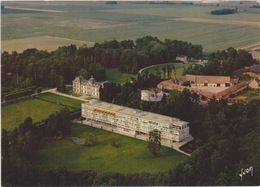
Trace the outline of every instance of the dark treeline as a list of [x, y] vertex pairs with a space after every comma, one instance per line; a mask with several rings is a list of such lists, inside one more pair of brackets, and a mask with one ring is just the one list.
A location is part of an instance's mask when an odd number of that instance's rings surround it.
[[62, 78], [66, 84], [71, 84], [71, 82], [78, 74], [88, 79], [92, 74], [98, 82], [106, 80], [106, 73], [105, 68], [119, 68], [122, 72], [135, 74], [140, 69], [149, 65], [175, 61], [176, 54], [182, 54], [191, 57], [198, 58], [202, 56], [202, 49], [201, 45], [193, 45], [190, 43], [181, 41], [166, 39], [165, 41], [161, 41], [156, 37], [146, 36], [142, 38], [138, 38], [135, 42], [131, 40], [115, 41], [117, 40], [107, 41], [100, 43], [96, 43], [94, 47], [82, 46], [78, 48], [74, 45], [61, 47], [54, 51], [50, 52], [44, 51], [40, 51], [36, 49], [29, 49], [25, 50], [21, 53], [14, 52], [10, 53], [6, 52], [2, 52], [1, 63], [1, 75], [3, 92], [7, 88], [35, 86], [48, 87], [52, 87], [57, 86], [57, 82], [59, 82]]
[[71, 125], [72, 126], [70, 113], [68, 109], [63, 109], [61, 111], [51, 115], [40, 123], [33, 123], [32, 118], [28, 117], [18, 127], [11, 131], [8, 131], [2, 128], [1, 139], [1, 154], [2, 184], [5, 186], [21, 185], [23, 186], [32, 185], [32, 181], [37, 180], [32, 177], [38, 168], [33, 165], [33, 159], [34, 161], [37, 152], [47, 139], [60, 139], [69, 133]]
[[[260, 100], [251, 101], [248, 105], [237, 104], [230, 106], [225, 103], [222, 103], [212, 100], [208, 106], [195, 111], [193, 119], [190, 124], [192, 135], [196, 137], [196, 140], [201, 146], [194, 151], [189, 159], [179, 164], [174, 168], [168, 171], [157, 173], [146, 173], [124, 174], [119, 173], [109, 174], [102, 174], [87, 170], [81, 171], [72, 171], [64, 167], [54, 168], [47, 170], [43, 170], [34, 166], [33, 159], [43, 143], [48, 136], [59, 138], [67, 134], [70, 126], [69, 117], [66, 111], [52, 115], [41, 125], [33, 124], [31, 118], [27, 118], [17, 129], [10, 131], [2, 130], [2, 184], [5, 186], [93, 186], [106, 185], [110, 186], [119, 185], [139, 185], [152, 186], [164, 185], [168, 186], [183, 185], [249, 185], [258, 185], [260, 181], [259, 169], [260, 165], [259, 157], [260, 151], [259, 146], [260, 140], [259, 136], [260, 124]], [[187, 93], [173, 93], [171, 97], [175, 105], [181, 102], [187, 101]], [[253, 177], [250, 172], [244, 175], [242, 181], [240, 177], [241, 169], [245, 169], [253, 166]], [[159, 110], [160, 105], [157, 105], [154, 110]]]
[[[172, 183], [176, 185], [255, 185], [259, 185], [260, 181], [258, 168], [260, 167], [260, 162], [258, 158], [260, 153], [259, 145], [260, 141], [259, 135], [260, 131], [260, 100], [254, 100], [247, 105], [237, 104], [229, 106], [225, 103], [211, 101], [205, 110], [205, 114], [202, 120], [196, 120], [191, 125], [192, 134], [196, 135], [197, 141], [201, 143], [202, 146], [193, 153], [190, 159], [179, 165], [171, 172], [170, 172]], [[244, 175], [242, 181], [239, 175], [242, 169], [250, 168], [252, 165], [254, 169], [253, 177], [249, 174]]]
[[193, 67], [190, 66], [189, 68], [185, 70], [184, 74], [206, 75], [230, 75], [235, 71], [242, 68], [251, 66], [254, 64], [260, 63], [257, 60], [253, 59], [252, 54], [244, 50], [237, 50], [233, 48], [228, 48], [227, 50], [219, 51], [216, 52], [209, 55], [209, 59], [207, 64], [205, 66], [197, 65]]
[[221, 9], [217, 10], [211, 11], [211, 14], [216, 15], [222, 15], [233, 14], [237, 12], [237, 10], [235, 9]]

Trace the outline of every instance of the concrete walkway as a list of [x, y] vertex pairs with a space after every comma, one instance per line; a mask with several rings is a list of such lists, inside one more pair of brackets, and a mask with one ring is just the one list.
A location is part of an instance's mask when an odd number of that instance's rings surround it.
[[177, 62], [173, 62], [171, 63], [157, 64], [146, 67], [139, 70], [138, 73], [140, 73], [140, 74], [145, 70], [150, 68], [162, 66], [169, 65], [183, 64], [184, 63]]
[[57, 89], [55, 88], [47, 90], [46, 90], [41, 93], [48, 93], [48, 92], [59, 95], [70, 98], [83, 101], [85, 102], [89, 100], [85, 99], [85, 98], [88, 96], [84, 95], [78, 97], [71, 95], [63, 93], [61, 93], [55, 90]]

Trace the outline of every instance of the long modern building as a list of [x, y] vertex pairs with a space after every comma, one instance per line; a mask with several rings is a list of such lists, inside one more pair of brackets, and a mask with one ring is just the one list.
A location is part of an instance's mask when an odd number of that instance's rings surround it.
[[82, 117], [99, 122], [107, 126], [111, 126], [112, 129], [115, 128], [119, 131], [126, 133], [133, 136], [138, 135], [146, 135], [148, 136], [149, 132], [155, 129], [159, 130], [161, 133], [161, 137], [163, 141], [174, 142], [179, 142], [189, 137], [190, 136], [188, 122], [175, 118], [154, 113], [143, 111], [122, 106], [104, 102], [100, 102], [96, 100], [89, 100], [91, 101], [82, 104]]

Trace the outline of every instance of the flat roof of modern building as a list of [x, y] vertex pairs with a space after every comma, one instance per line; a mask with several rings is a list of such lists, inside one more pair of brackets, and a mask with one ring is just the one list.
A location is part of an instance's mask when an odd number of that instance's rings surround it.
[[163, 123], [172, 124], [176, 126], [183, 127], [183, 126], [188, 124], [190, 122], [183, 121], [177, 118], [172, 117], [158, 114], [131, 108], [118, 105], [110, 103], [104, 102], [86, 102], [88, 103], [83, 103], [84, 105], [86, 104], [98, 109], [106, 110], [112, 112], [124, 114], [129, 115], [133, 117], [141, 118], [155, 122], [153, 121], [155, 121], [159, 123]]

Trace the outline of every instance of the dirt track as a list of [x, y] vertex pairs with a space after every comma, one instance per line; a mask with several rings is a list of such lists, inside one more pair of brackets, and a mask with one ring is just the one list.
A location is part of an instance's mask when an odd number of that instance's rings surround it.
[[260, 22], [245, 21], [231, 20], [215, 19], [193, 18], [175, 18], [170, 20], [180, 21], [195, 22], [205, 23], [209, 23], [226, 24], [238, 25], [249, 26], [257, 26], [257, 28], [260, 24]]
[[254, 43], [243, 45], [236, 48], [238, 49], [242, 49], [255, 51], [254, 50], [260, 49], [260, 42], [254, 42]]

